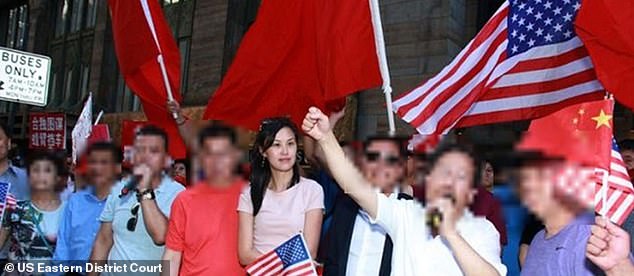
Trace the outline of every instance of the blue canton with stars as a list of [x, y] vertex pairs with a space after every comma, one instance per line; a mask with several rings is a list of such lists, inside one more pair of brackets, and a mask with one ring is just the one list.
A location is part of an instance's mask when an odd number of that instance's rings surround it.
[[275, 251], [282, 261], [284, 269], [288, 267], [303, 261], [310, 260], [308, 253], [304, 246], [300, 235], [297, 235], [277, 248]]
[[581, 5], [579, 0], [509, 0], [510, 4], [510, 12], [508, 18], [508, 43], [507, 51], [509, 57], [522, 53], [534, 47], [563, 42], [571, 39], [576, 36], [573, 24], [577, 13]]

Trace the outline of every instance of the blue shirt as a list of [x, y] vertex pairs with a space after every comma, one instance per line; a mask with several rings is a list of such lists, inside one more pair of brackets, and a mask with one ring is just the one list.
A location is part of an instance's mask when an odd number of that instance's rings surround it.
[[0, 182], [5, 182], [11, 184], [9, 192], [19, 201], [30, 200], [30, 189], [28, 183], [28, 177], [26, 172], [24, 169], [9, 165], [7, 170], [0, 174]]
[[104, 209], [106, 199], [100, 200], [94, 193], [94, 188], [90, 187], [82, 191], [72, 194], [68, 200], [62, 215], [58, 234], [57, 245], [53, 258], [54, 261], [66, 261], [70, 260], [85, 261], [89, 259], [93, 244], [100, 227], [99, 217]]
[[[139, 207], [136, 227], [134, 231], [127, 230], [127, 223], [133, 217], [131, 210], [138, 202], [134, 192], [122, 197], [119, 197], [121, 190], [127, 182], [125, 179], [114, 186], [111, 193], [108, 197], [105, 207], [100, 217], [100, 222], [112, 222], [113, 236], [114, 242], [109, 254], [108, 260], [161, 260], [164, 250], [164, 246], [157, 246], [153, 241], [145, 226], [142, 209]], [[176, 182], [168, 176], [164, 176], [158, 188], [154, 190], [156, 202], [161, 212], [169, 219], [172, 203], [177, 195], [185, 189], [182, 185]]]

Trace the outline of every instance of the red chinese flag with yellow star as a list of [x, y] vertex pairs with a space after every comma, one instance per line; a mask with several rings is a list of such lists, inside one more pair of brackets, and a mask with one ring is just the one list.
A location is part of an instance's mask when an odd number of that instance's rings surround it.
[[556, 157], [587, 166], [609, 169], [612, 137], [613, 131], [612, 126], [613, 100], [600, 100], [573, 105], [544, 117], [532, 121], [530, 126], [517, 148], [520, 150], [537, 151], [552, 157]]

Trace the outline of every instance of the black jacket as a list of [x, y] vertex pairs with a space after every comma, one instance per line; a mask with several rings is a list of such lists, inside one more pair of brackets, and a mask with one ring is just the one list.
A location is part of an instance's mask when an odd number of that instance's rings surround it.
[[[326, 237], [323, 255], [324, 269], [324, 276], [342, 276], [346, 275], [346, 271], [350, 247], [355, 221], [360, 208], [350, 197], [344, 194], [340, 194], [335, 204], [332, 223]], [[387, 234], [384, 246], [383, 255], [379, 272], [379, 276], [388, 276], [391, 274], [392, 242]], [[399, 193], [398, 199], [412, 200], [413, 198], [407, 194]]]

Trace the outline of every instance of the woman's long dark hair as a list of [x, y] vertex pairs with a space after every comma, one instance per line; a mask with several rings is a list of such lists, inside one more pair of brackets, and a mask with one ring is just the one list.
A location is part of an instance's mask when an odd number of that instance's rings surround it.
[[[297, 144], [299, 140], [298, 130], [294, 123], [287, 118], [272, 118], [263, 120], [250, 153], [251, 170], [250, 181], [250, 190], [253, 207], [253, 214], [255, 217], [261, 208], [264, 196], [272, 176], [270, 164], [262, 154], [272, 146], [275, 140], [275, 137], [280, 130], [286, 127], [292, 130]], [[299, 182], [300, 176], [300, 171], [299, 160], [297, 157], [293, 169], [293, 174], [289, 188]]]

